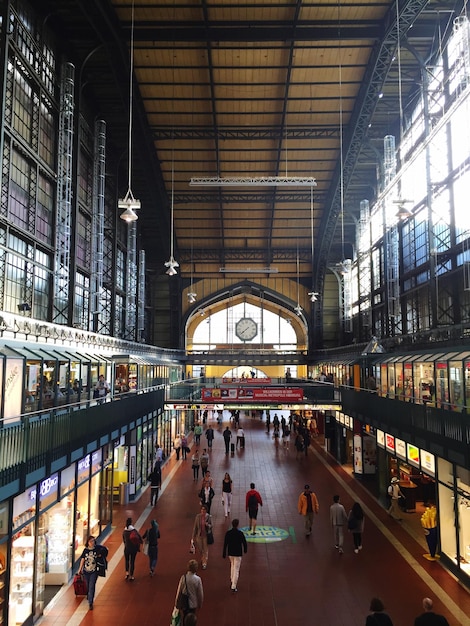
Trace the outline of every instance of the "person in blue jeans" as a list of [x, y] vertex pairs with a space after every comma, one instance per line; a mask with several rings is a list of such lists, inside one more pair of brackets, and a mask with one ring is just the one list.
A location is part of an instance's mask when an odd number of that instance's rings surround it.
[[158, 540], [160, 537], [160, 533], [158, 524], [156, 520], [152, 520], [150, 528], [146, 530], [143, 536], [143, 539], [148, 541], [148, 556], [149, 560], [150, 576], [153, 578], [158, 557]]
[[107, 557], [108, 551], [106, 547], [101, 545], [96, 544], [96, 537], [89, 535], [86, 546], [82, 553], [78, 573], [84, 576], [87, 584], [87, 598], [89, 605], [89, 609], [93, 610], [96, 582], [98, 575], [98, 562], [99, 560], [103, 562]]

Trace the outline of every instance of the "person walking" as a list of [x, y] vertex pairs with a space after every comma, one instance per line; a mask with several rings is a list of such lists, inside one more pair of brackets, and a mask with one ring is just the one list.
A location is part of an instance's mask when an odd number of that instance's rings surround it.
[[222, 484], [222, 494], [224, 510], [225, 517], [227, 518], [229, 513], [230, 513], [232, 500], [232, 480], [229, 473], [226, 472], [223, 479]]
[[210, 475], [206, 474], [203, 480], [203, 483], [198, 495], [202, 506], [204, 506], [209, 514], [211, 509], [212, 501], [215, 495], [214, 489], [211, 484], [211, 479]]
[[206, 435], [208, 449], [211, 449], [212, 447], [214, 436], [214, 431], [212, 427], [210, 426], [206, 429], [205, 433], [205, 437]]
[[307, 537], [311, 535], [314, 515], [319, 513], [319, 507], [318, 500], [315, 493], [312, 492], [309, 484], [304, 485], [304, 491], [299, 495], [298, 502], [298, 510], [299, 514], [303, 515], [305, 519], [305, 533]]
[[203, 431], [202, 426], [199, 422], [195, 425], [194, 430], [195, 443], [198, 447], [200, 444], [200, 439]]
[[366, 626], [393, 626], [393, 622], [388, 614], [384, 612], [385, 608], [383, 602], [378, 598], [375, 597], [371, 599], [370, 608], [371, 614], [367, 616], [366, 621]]
[[207, 510], [206, 506], [202, 505], [199, 514], [196, 516], [193, 527], [192, 540], [194, 544], [201, 555], [202, 569], [206, 569], [208, 561], [208, 537], [212, 532], [212, 520], [211, 516]]
[[150, 483], [150, 506], [156, 506], [157, 501], [161, 484], [161, 471], [157, 461], [154, 468], [150, 474], [147, 479]]
[[150, 576], [153, 578], [158, 557], [158, 541], [160, 538], [160, 533], [159, 526], [156, 520], [152, 520], [151, 523], [150, 528], [146, 530], [143, 536], [143, 540], [148, 542], [148, 556], [149, 562]]
[[262, 499], [260, 494], [255, 488], [255, 483], [251, 482], [250, 485], [250, 490], [246, 494], [246, 510], [249, 516], [249, 527], [252, 535], [256, 534], [258, 507], [263, 505]]
[[362, 536], [364, 529], [364, 514], [361, 505], [357, 502], [355, 502], [352, 507], [348, 515], [347, 526], [353, 537], [354, 551], [357, 555], [362, 548]]
[[197, 448], [191, 458], [192, 462], [193, 478], [193, 480], [197, 482], [199, 475], [200, 461], [199, 452]]
[[242, 558], [243, 552], [247, 554], [247, 542], [243, 532], [238, 529], [239, 523], [239, 519], [232, 519], [232, 528], [226, 532], [224, 540], [223, 553], [222, 555], [225, 560], [227, 553], [229, 557], [231, 566], [230, 575], [232, 593], [238, 591], [237, 586]]
[[204, 448], [202, 453], [200, 456], [200, 465], [202, 473], [202, 477], [204, 478], [208, 469], [209, 461], [209, 456], [206, 449]]
[[344, 531], [344, 525], [347, 521], [347, 516], [344, 507], [340, 502], [340, 495], [334, 495], [333, 499], [333, 503], [330, 507], [330, 520], [333, 530], [335, 548], [339, 550], [339, 554], [343, 555]]
[[[195, 614], [202, 606], [204, 598], [202, 580], [196, 573], [198, 569], [198, 562], [192, 558], [188, 563], [187, 572], [180, 577], [175, 599], [175, 606], [180, 610], [181, 622], [186, 623], [185, 617], [190, 614]], [[188, 596], [188, 604], [186, 608], [180, 608], [179, 603], [180, 595], [182, 592]]]
[[424, 613], [417, 617], [414, 622], [414, 626], [449, 626], [447, 619], [442, 615], [438, 614], [433, 611], [433, 601], [429, 598], [423, 598], [422, 604], [424, 611]]
[[181, 448], [182, 460], [186, 460], [187, 458], [187, 453], [189, 452], [188, 441], [186, 435], [183, 434], [181, 437]]
[[232, 435], [232, 433], [229, 427], [227, 426], [223, 432], [223, 435], [225, 447], [225, 454], [228, 455], [230, 450], [230, 443]]
[[400, 489], [399, 484], [399, 480], [396, 476], [391, 479], [391, 483], [388, 488], [388, 494], [391, 498], [391, 502], [390, 506], [388, 510], [388, 514], [393, 518], [398, 521], [402, 521], [401, 512], [399, 505], [399, 498], [404, 496]]
[[105, 546], [97, 544], [94, 536], [88, 536], [86, 546], [81, 555], [78, 573], [79, 574], [84, 576], [87, 584], [87, 600], [89, 604], [89, 609], [93, 611], [94, 605], [94, 600], [97, 577], [98, 577], [98, 562], [105, 560], [108, 554], [108, 550]]
[[176, 453], [176, 459], [178, 462], [180, 458], [181, 448], [181, 438], [180, 434], [177, 434], [174, 441], [173, 446], [174, 449]]
[[241, 427], [237, 429], [236, 440], [236, 447], [238, 448], [239, 444], [242, 449], [245, 447], [245, 436], [244, 431]]
[[127, 580], [134, 581], [134, 574], [136, 555], [140, 550], [140, 546], [143, 542], [141, 536], [132, 524], [132, 518], [128, 517], [126, 521], [126, 525], [122, 535], [124, 546], [125, 568], [126, 572], [125, 579]]

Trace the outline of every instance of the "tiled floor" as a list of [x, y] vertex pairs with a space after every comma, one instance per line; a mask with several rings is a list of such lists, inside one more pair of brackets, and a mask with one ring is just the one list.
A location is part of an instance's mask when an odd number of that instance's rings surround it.
[[[414, 537], [389, 517], [372, 496], [346, 471], [330, 460], [318, 440], [314, 443], [308, 457], [297, 460], [292, 444], [289, 452], [276, 448], [260, 420], [242, 419], [246, 434], [246, 448], [226, 457], [220, 427], [216, 435], [210, 461], [216, 493], [212, 508], [216, 543], [211, 546], [207, 570], [199, 572], [203, 580], [205, 600], [198, 619], [199, 626], [294, 626], [304, 624], [323, 626], [363, 626], [371, 597], [379, 596], [384, 602], [395, 626], [411, 625], [421, 610], [421, 599], [426, 596], [433, 597], [436, 611], [445, 615], [451, 626], [470, 625], [470, 594], [436, 562], [430, 562], [423, 558], [423, 541], [418, 534]], [[148, 507], [148, 492], [128, 507], [116, 507], [114, 517], [115, 529], [106, 542], [111, 554], [108, 578], [99, 580], [94, 612], [89, 612], [86, 600], [75, 598], [72, 587], [63, 590], [47, 608], [40, 626], [94, 624], [120, 626], [168, 626], [177, 584], [190, 556], [189, 545], [194, 517], [198, 511], [197, 484], [193, 481], [190, 460], [177, 462], [172, 457], [165, 466], [163, 491], [155, 509]], [[281, 541], [249, 543], [248, 554], [243, 558], [237, 595], [229, 590], [229, 561], [222, 559], [223, 536], [231, 521], [225, 519], [221, 502], [221, 483], [225, 470], [230, 473], [234, 482], [233, 516], [239, 516], [241, 526], [246, 526], [245, 493], [253, 480], [263, 497], [264, 505], [259, 516], [259, 524], [284, 529], [287, 538]], [[129, 515], [145, 528], [154, 516], [160, 525], [161, 536], [156, 576], [149, 578], [147, 557], [138, 554], [135, 583], [125, 582], [121, 537], [124, 520]], [[357, 555], [353, 552], [352, 539], [346, 535], [344, 556], [334, 549], [329, 521], [329, 507], [334, 493], [339, 493], [348, 511], [354, 499], [361, 501], [367, 515], [362, 551]], [[313, 535], [307, 539], [303, 532], [303, 518], [297, 514], [297, 499], [306, 481], [311, 484], [319, 500], [321, 514], [315, 519]]]

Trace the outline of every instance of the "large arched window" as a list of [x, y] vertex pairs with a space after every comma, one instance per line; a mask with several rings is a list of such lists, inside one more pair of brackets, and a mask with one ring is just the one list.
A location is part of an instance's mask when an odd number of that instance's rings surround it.
[[282, 311], [277, 313], [247, 302], [242, 302], [208, 315], [203, 310], [199, 311], [200, 320], [194, 331], [193, 337], [187, 339], [193, 351], [207, 351], [219, 349], [236, 348], [257, 349], [281, 351], [293, 351], [298, 349], [297, 337], [291, 321]]

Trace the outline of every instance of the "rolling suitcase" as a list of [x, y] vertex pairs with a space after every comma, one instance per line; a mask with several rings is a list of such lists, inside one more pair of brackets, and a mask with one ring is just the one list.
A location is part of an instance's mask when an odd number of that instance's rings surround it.
[[74, 577], [73, 584], [76, 597], [77, 596], [83, 596], [87, 595], [87, 586], [85, 578], [81, 575], [77, 573]]

